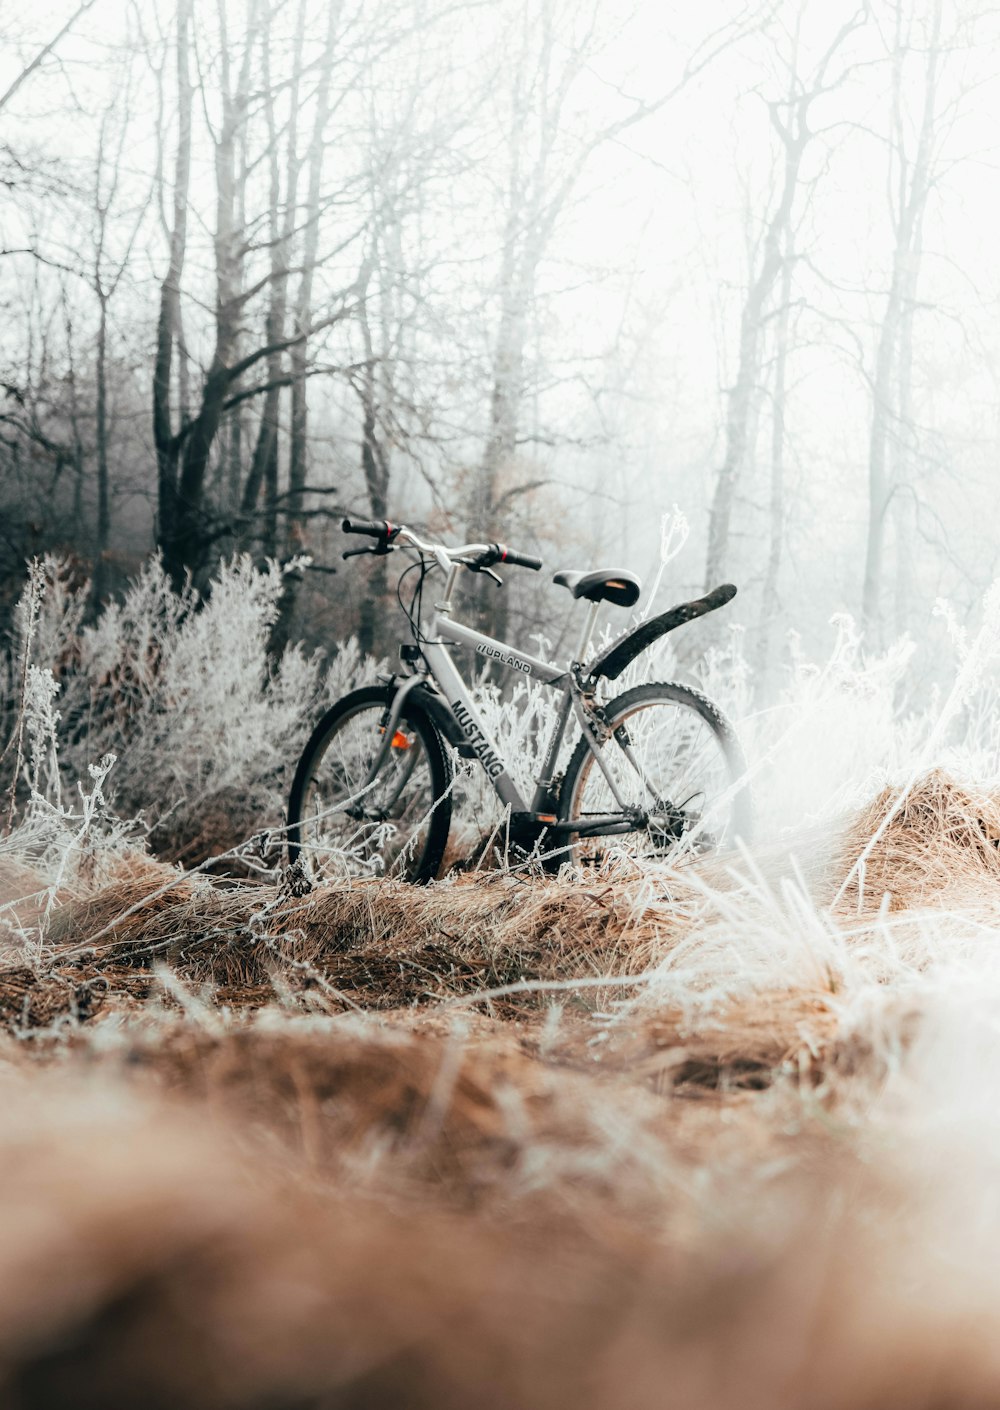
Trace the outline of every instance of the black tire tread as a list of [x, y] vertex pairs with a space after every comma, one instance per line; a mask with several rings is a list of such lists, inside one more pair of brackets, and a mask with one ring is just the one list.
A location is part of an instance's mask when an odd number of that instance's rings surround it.
[[[620, 712], [628, 711], [645, 700], [651, 702], [667, 697], [690, 708], [704, 719], [720, 741], [734, 779], [746, 772], [745, 756], [734, 728], [726, 716], [714, 702], [695, 687], [679, 682], [649, 682], [630, 688], [604, 705], [608, 717], [612, 719]], [[578, 775], [591, 752], [585, 739], [581, 736], [567, 765], [560, 791], [560, 821], [570, 821], [569, 810]], [[736, 797], [737, 831], [745, 840], [749, 838], [752, 822], [752, 812], [748, 790], [744, 787]]]

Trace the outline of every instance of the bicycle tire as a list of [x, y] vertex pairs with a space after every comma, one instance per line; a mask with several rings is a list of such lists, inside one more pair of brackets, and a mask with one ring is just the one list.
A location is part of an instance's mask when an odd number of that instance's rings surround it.
[[[671, 777], [669, 756], [662, 750], [656, 763], [662, 776], [653, 779], [662, 807], [652, 813], [661, 825], [614, 837], [596, 836], [586, 839], [572, 833], [564, 859], [580, 863], [599, 860], [599, 850], [611, 842], [634, 855], [662, 861], [685, 845], [703, 852], [733, 844], [737, 838], [749, 839], [752, 823], [752, 808], [747, 785], [736, 786], [747, 770], [744, 755], [732, 725], [714, 703], [698, 691], [679, 682], [648, 683], [627, 690], [603, 707], [605, 719], [612, 731], [643, 713], [652, 724], [652, 710], [673, 712], [673, 720], [661, 713], [662, 729], [679, 723], [681, 733], [667, 736], [663, 744], [674, 747], [674, 771]], [[560, 822], [580, 821], [589, 813], [615, 813], [619, 809], [591, 749], [581, 736], [567, 766], [560, 792]], [[699, 732], [708, 750], [704, 784], [695, 776], [700, 759], [690, 745]], [[623, 794], [627, 785], [639, 793], [639, 777], [620, 766], [614, 781]], [[647, 728], [648, 742], [655, 750], [661, 738]], [[648, 787], [637, 805], [648, 805]]]
[[[437, 878], [446, 849], [452, 814], [453, 762], [439, 731], [429, 714], [413, 699], [405, 702], [399, 724], [411, 737], [397, 749], [395, 743], [366, 797], [359, 787], [381, 743], [385, 716], [395, 693], [391, 686], [368, 686], [351, 692], [331, 707], [317, 724], [298, 762], [289, 796], [287, 854], [290, 865], [299, 861], [313, 881], [377, 875], [394, 876], [415, 884], [425, 884]], [[396, 816], [359, 817], [356, 813], [379, 814], [378, 802], [398, 784], [392, 803]], [[418, 787], [408, 791], [406, 806], [415, 810], [411, 819], [397, 806], [403, 790], [419, 769]], [[324, 769], [338, 735], [341, 739], [340, 757]], [[403, 835], [411, 823], [422, 828], [423, 834]], [[424, 755], [408, 753], [419, 746]], [[347, 756], [361, 749], [356, 759]]]

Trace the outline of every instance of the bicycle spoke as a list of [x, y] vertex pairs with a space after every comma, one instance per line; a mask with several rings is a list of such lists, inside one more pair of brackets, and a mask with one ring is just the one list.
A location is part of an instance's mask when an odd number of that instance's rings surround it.
[[682, 687], [639, 687], [623, 696], [619, 714], [609, 705], [607, 713], [615, 745], [605, 744], [602, 770], [595, 759], [580, 755], [565, 819], [598, 817], [618, 811], [604, 771], [612, 773], [615, 790], [637, 821], [631, 832], [611, 838], [585, 834], [576, 845], [577, 860], [599, 860], [611, 848], [648, 860], [677, 859], [682, 853], [705, 852], [724, 844], [729, 834], [734, 810], [734, 770], [724, 724], [712, 707]]
[[384, 742], [384, 706], [373, 704], [346, 717], [331, 736], [316, 761], [303, 801], [301, 829], [302, 851], [313, 874], [319, 877], [392, 875], [397, 871], [405, 874], [414, 857], [420, 856], [435, 803], [434, 786], [425, 745], [417, 732], [400, 729], [375, 779], [368, 778]]

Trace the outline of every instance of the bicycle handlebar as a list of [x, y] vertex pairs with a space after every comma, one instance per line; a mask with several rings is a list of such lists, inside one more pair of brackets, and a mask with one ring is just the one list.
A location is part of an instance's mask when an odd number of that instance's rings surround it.
[[519, 552], [503, 544], [498, 543], [493, 546], [497, 551], [499, 555], [495, 561], [499, 564], [510, 564], [524, 567], [538, 572], [543, 566], [542, 560], [534, 556]]
[[373, 537], [390, 537], [393, 531], [392, 526], [388, 521], [379, 521], [359, 519], [352, 519], [346, 516], [342, 522], [342, 532], [349, 534], [367, 535]]
[[[449, 562], [461, 562], [477, 571], [481, 568], [502, 564], [524, 567], [538, 572], [542, 567], [542, 560], [535, 556], [520, 552], [500, 543], [467, 545], [450, 550], [443, 546], [426, 543], [411, 531], [400, 525], [393, 526], [390, 522], [344, 517], [341, 528], [345, 533], [369, 536], [381, 540], [379, 547], [371, 551], [376, 553], [388, 551], [388, 547], [402, 535], [408, 543], [422, 552], [432, 553]], [[368, 550], [354, 550], [344, 556], [353, 556]]]

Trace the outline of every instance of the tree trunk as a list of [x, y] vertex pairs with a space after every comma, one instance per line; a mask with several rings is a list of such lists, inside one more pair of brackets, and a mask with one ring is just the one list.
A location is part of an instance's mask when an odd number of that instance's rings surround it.
[[891, 453], [900, 436], [902, 427], [899, 395], [909, 376], [909, 367], [901, 371], [900, 358], [912, 321], [921, 250], [922, 221], [931, 186], [934, 126], [936, 114], [938, 73], [941, 55], [942, 0], [935, 0], [929, 41], [926, 47], [921, 119], [916, 149], [911, 161], [903, 146], [904, 117], [903, 66], [907, 50], [902, 31], [902, 1], [897, 0], [892, 90], [894, 145], [891, 154], [899, 166], [894, 217], [895, 235], [890, 286], [879, 334], [874, 377], [868, 472], [868, 512], [862, 598], [862, 617], [868, 644], [876, 649], [882, 645], [884, 626], [882, 608], [885, 533], [889, 508], [899, 484], [891, 476]]
[[[329, 119], [331, 78], [340, 5], [330, 0], [327, 11], [327, 31], [317, 91], [313, 128], [306, 160], [308, 164], [308, 187], [301, 273], [295, 307], [293, 333], [302, 339], [291, 348], [291, 400], [289, 446], [288, 493], [285, 517], [285, 553], [291, 556], [300, 551], [303, 545], [302, 515], [308, 472], [308, 416], [307, 393], [308, 343], [303, 335], [311, 325], [313, 279], [318, 254], [320, 197], [326, 148], [325, 131]], [[293, 601], [286, 609], [290, 613], [294, 605]]]
[[893, 511], [896, 569], [895, 635], [900, 636], [908, 630], [914, 597], [914, 566], [917, 496], [913, 473], [916, 448], [916, 433], [913, 414], [913, 335], [916, 307], [917, 281], [922, 250], [921, 230], [919, 221], [910, 266], [912, 271], [901, 320], [898, 366], [898, 427], [895, 445], [893, 479], [900, 488], [893, 501]]
[[780, 196], [766, 226], [759, 266], [751, 281], [741, 313], [736, 379], [728, 395], [725, 431], [725, 452], [717, 477], [710, 508], [705, 578], [706, 590], [715, 587], [726, 576], [733, 505], [736, 487], [746, 459], [751, 415], [760, 381], [764, 315], [776, 282], [787, 261], [786, 248], [790, 238], [792, 213], [802, 159], [809, 137], [807, 122], [812, 93], [789, 104], [788, 124], [781, 123], [772, 108], [773, 121], [784, 143], [784, 172]]
[[281, 190], [278, 135], [268, 53], [268, 36], [264, 40], [264, 108], [268, 130], [270, 159], [269, 236], [271, 251], [269, 301], [265, 335], [267, 344], [274, 349], [267, 358], [265, 395], [256, 444], [241, 504], [241, 515], [245, 523], [252, 523], [262, 486], [266, 489], [261, 537], [263, 552], [270, 557], [277, 553], [278, 443], [280, 401], [284, 354], [280, 347], [285, 336], [287, 293], [292, 242], [296, 220], [299, 165], [297, 122], [306, 8], [304, 0], [300, 0], [289, 102], [290, 113], [286, 149], [286, 180], [284, 217], [280, 210]]
[[226, 486], [226, 499], [229, 510], [235, 519], [239, 516], [241, 504], [242, 459], [243, 451], [243, 423], [240, 406], [235, 406], [230, 413], [228, 420], [228, 442], [226, 456], [228, 470]]
[[799, 69], [801, 29], [805, 7], [801, 7], [795, 20], [787, 66], [788, 85], [784, 97], [768, 104], [771, 122], [783, 150], [783, 171], [776, 201], [766, 221], [759, 262], [752, 273], [741, 313], [736, 376], [728, 395], [725, 426], [725, 448], [710, 507], [705, 582], [709, 590], [726, 577], [734, 499], [750, 443], [751, 422], [760, 381], [766, 317], [776, 283], [788, 266], [794, 231], [793, 216], [804, 155], [814, 134], [809, 126], [812, 103], [829, 92], [838, 80], [827, 79], [830, 65], [852, 32], [867, 21], [867, 6], [861, 5], [837, 30], [806, 80]]
[[[237, 370], [233, 367], [243, 305], [241, 285], [242, 255], [239, 245], [244, 233], [236, 223], [237, 198], [236, 161], [239, 131], [246, 118], [249, 90], [251, 44], [247, 42], [235, 88], [231, 87], [228, 42], [223, 32], [221, 48], [222, 84], [222, 118], [214, 145], [216, 200], [214, 251], [216, 279], [215, 322], [215, 345], [212, 361], [203, 385], [200, 409], [184, 435], [177, 486], [173, 540], [165, 548], [164, 560], [173, 581], [178, 584], [188, 572], [195, 573], [202, 568], [209, 535], [204, 503], [205, 486], [210, 457]], [[247, 28], [253, 32], [255, 9], [251, 5]]]
[[785, 418], [786, 382], [792, 290], [793, 254], [791, 247], [786, 247], [781, 282], [780, 302], [775, 335], [775, 360], [772, 402], [770, 503], [769, 508], [769, 544], [761, 604], [758, 662], [758, 694], [762, 699], [769, 693], [771, 680], [771, 657], [774, 627], [779, 613], [778, 587], [785, 530]]
[[68, 413], [72, 437], [73, 496], [73, 521], [80, 533], [83, 525], [83, 487], [85, 468], [85, 452], [80, 427], [79, 401], [75, 361], [73, 347], [75, 333], [64, 286], [62, 293], [62, 304], [66, 337], [67, 379], [69, 395]]
[[192, 0], [177, 0], [177, 67], [178, 131], [173, 194], [173, 218], [170, 232], [168, 269], [161, 287], [153, 381], [153, 432], [158, 474], [158, 541], [166, 561], [175, 559], [175, 538], [177, 526], [177, 477], [180, 446], [173, 430], [171, 408], [173, 348], [180, 336], [179, 297], [186, 251], [187, 217], [190, 180], [193, 89], [190, 77], [189, 38]]
[[[327, 28], [318, 84], [312, 134], [307, 154], [308, 180], [301, 274], [294, 309], [293, 335], [300, 339], [290, 350], [290, 408], [288, 486], [285, 504], [282, 556], [288, 559], [300, 554], [306, 546], [304, 525], [305, 487], [308, 481], [308, 405], [307, 394], [308, 340], [304, 335], [311, 326], [313, 282], [318, 253], [321, 188], [326, 150], [325, 133], [330, 114], [330, 92], [340, 4], [329, 0], [327, 11]], [[277, 656], [282, 652], [290, 639], [301, 583], [301, 575], [289, 573], [286, 577], [277, 620], [272, 631], [269, 650]]]
[[886, 518], [892, 494], [888, 471], [888, 443], [894, 420], [894, 394], [896, 343], [901, 302], [898, 274], [895, 270], [879, 335], [873, 391], [872, 417], [869, 441], [868, 488], [869, 501], [862, 597], [862, 617], [869, 645], [876, 648], [881, 645], [882, 629], [880, 602], [883, 576], [883, 558]]
[[108, 451], [107, 378], [107, 296], [101, 293], [99, 297], [99, 320], [96, 353], [96, 439], [98, 498], [94, 560], [91, 588], [91, 608], [95, 615], [107, 591], [111, 520], [110, 497], [110, 477]]
[[[362, 419], [361, 460], [371, 517], [377, 520], [388, 519], [388, 463], [379, 436], [375, 357], [368, 314], [367, 300], [362, 300], [360, 315], [365, 359], [361, 383]], [[379, 640], [379, 625], [383, 621], [388, 590], [387, 557], [377, 556], [372, 560], [367, 591], [362, 600], [359, 627], [359, 647], [363, 653], [372, 655]]]

